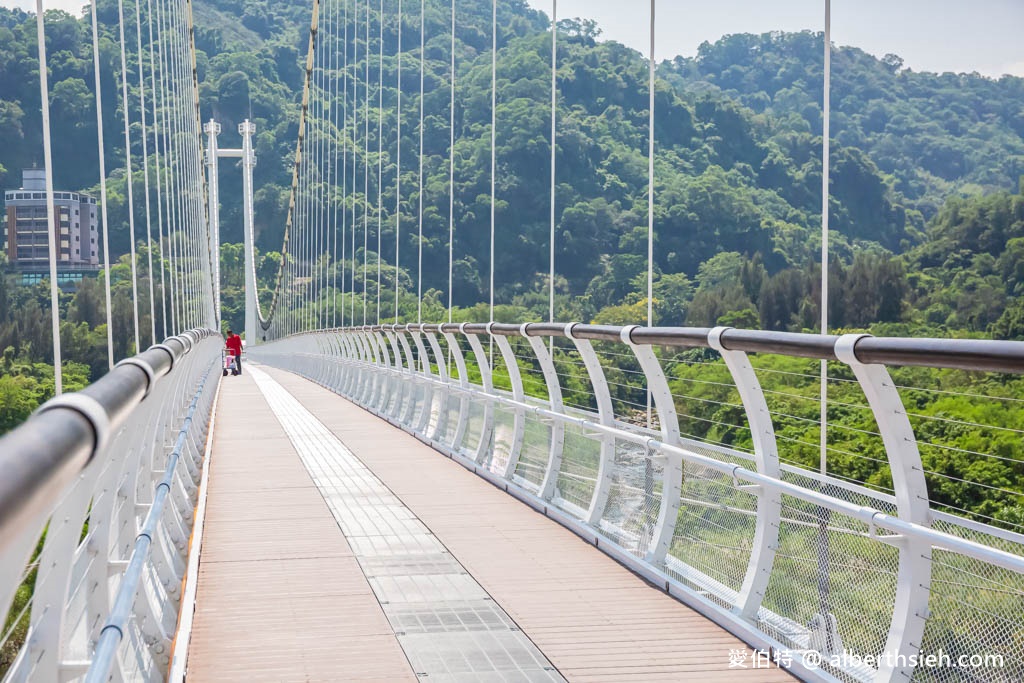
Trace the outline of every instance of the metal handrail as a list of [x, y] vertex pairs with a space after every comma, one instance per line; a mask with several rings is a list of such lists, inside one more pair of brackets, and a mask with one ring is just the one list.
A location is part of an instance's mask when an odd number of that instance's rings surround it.
[[124, 639], [143, 573], [164, 508], [174, 482], [175, 471], [185, 449], [195, 414], [209, 377], [202, 380], [192, 399], [182, 426], [179, 431], [162, 478], [156, 489], [154, 500], [147, 514], [141, 530], [137, 535], [128, 566], [122, 578], [113, 607], [96, 644], [91, 665], [84, 683], [101, 683], [108, 680], [118, 648]]
[[[1004, 340], [876, 337], [866, 334], [853, 348], [857, 358], [861, 363], [1024, 374], [1024, 342]], [[722, 333], [721, 340], [725, 349], [745, 352], [777, 354], [821, 360], [837, 360], [834, 349], [839, 336], [730, 328]], [[473, 334], [492, 334], [514, 337], [568, 337], [564, 323], [533, 323], [517, 324], [495, 323], [379, 325], [338, 328], [297, 334], [292, 337], [329, 332], [364, 331], [402, 331], [456, 333], [463, 330]], [[711, 348], [707, 338], [711, 328], [667, 327], [635, 327], [628, 336], [633, 344], [673, 347]], [[569, 323], [574, 337], [597, 341], [621, 341], [622, 332], [628, 327]]]
[[196, 329], [174, 336], [121, 363], [101, 378], [79, 392], [66, 394], [44, 404], [22, 425], [0, 438], [0, 556], [4, 555], [13, 541], [22, 533], [27, 522], [52, 508], [68, 485], [84, 469], [131, 413], [149, 394], [158, 381], [170, 373], [175, 365], [201, 341], [216, 334], [214, 330]]

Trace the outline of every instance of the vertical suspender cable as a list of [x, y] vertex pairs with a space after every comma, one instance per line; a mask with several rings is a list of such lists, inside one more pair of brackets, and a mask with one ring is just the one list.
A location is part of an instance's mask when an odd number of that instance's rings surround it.
[[418, 219], [417, 312], [417, 322], [422, 324], [422, 313], [423, 279], [422, 275], [423, 255], [423, 187], [424, 165], [423, 161], [424, 141], [424, 86], [425, 64], [425, 0], [420, 0], [420, 39], [419, 125], [418, 210]]
[[301, 276], [301, 261], [304, 257], [304, 237], [302, 229], [302, 221], [304, 217], [304, 179], [305, 139], [300, 125], [300, 136], [299, 140], [296, 179], [296, 197], [293, 210], [293, 225], [295, 241], [294, 246], [295, 260], [293, 264], [293, 285], [297, 289], [293, 290], [292, 307], [294, 326], [294, 332], [302, 331], [303, 318], [301, 309], [304, 293], [298, 290], [298, 281]]
[[556, 209], [556, 120], [557, 98], [557, 0], [552, 0], [552, 13], [551, 28], [552, 38], [551, 61], [551, 125], [550, 174], [550, 215], [549, 256], [549, 321], [554, 322], [555, 263], [555, 231]]
[[395, 302], [395, 324], [398, 325], [399, 315], [399, 278], [400, 256], [401, 208], [401, 113], [402, 97], [401, 76], [402, 54], [402, 30], [403, 26], [402, 9], [402, 0], [398, 0], [397, 29], [397, 74], [396, 79], [397, 89], [396, 144], [396, 205], [395, 222], [396, 226], [394, 276]]
[[318, 219], [316, 224], [317, 236], [317, 252], [316, 256], [317, 278], [316, 298], [317, 316], [316, 320], [317, 330], [325, 327], [323, 315], [325, 305], [324, 268], [326, 261], [325, 257], [329, 254], [329, 235], [327, 231], [327, 213], [326, 190], [330, 177], [330, 168], [327, 145], [328, 139], [328, 74], [329, 54], [324, 48], [329, 47], [324, 43], [327, 34], [323, 32], [329, 30], [329, 13], [325, 13], [322, 26], [318, 29], [317, 44], [320, 48], [319, 111], [319, 119], [315, 128], [317, 136], [318, 163], [315, 169], [317, 176], [315, 199]]
[[[312, 91], [316, 107], [312, 121], [312, 140], [313, 154], [310, 165], [310, 176], [311, 190], [310, 197], [311, 207], [310, 212], [312, 233], [311, 238], [311, 290], [310, 294], [311, 304], [311, 329], [315, 329], [319, 322], [320, 288], [320, 272], [323, 252], [323, 205], [321, 194], [324, 179], [323, 130], [324, 117], [323, 66], [322, 61], [319, 70], [319, 87], [318, 85], [316, 60], [313, 66]], [[322, 45], [322, 38], [318, 28], [315, 43], [314, 60], [317, 52]]]
[[497, 0], [492, 0], [492, 33], [491, 78], [491, 120], [490, 141], [491, 145], [490, 190], [490, 214], [489, 293], [489, 319], [492, 323], [495, 319], [494, 309], [495, 305], [495, 242], [496, 212], [495, 208], [496, 194], [496, 84], [497, 40]]
[[649, 69], [649, 120], [648, 163], [648, 226], [647, 245], [648, 249], [647, 278], [647, 326], [653, 326], [653, 283], [654, 231], [655, 131], [655, 22], [656, 0], [650, 0], [650, 46]]
[[326, 277], [329, 273], [331, 248], [329, 224], [330, 208], [328, 193], [333, 165], [330, 160], [330, 128], [328, 124], [330, 120], [331, 95], [330, 86], [330, 45], [326, 42], [329, 38], [332, 27], [328, 0], [324, 0], [324, 24], [318, 36], [318, 42], [322, 47], [320, 87], [321, 109], [321, 117], [319, 129], [319, 145], [321, 157], [321, 172], [318, 187], [318, 198], [320, 218], [319, 227], [321, 254], [318, 260], [318, 304], [319, 308], [318, 321], [319, 330], [327, 327], [329, 301], [325, 298], [328, 293]]
[[162, 338], [168, 337], [167, 304], [167, 295], [165, 277], [164, 257], [162, 177], [160, 155], [160, 133], [159, 120], [157, 114], [157, 86], [154, 54], [153, 13], [151, 0], [147, 0], [147, 23], [149, 42], [150, 81], [154, 92], [151, 100], [154, 134], [154, 157], [156, 180], [157, 212], [161, 299], [162, 309]]
[[133, 326], [135, 349], [136, 354], [140, 351], [139, 319], [138, 306], [138, 283], [135, 244], [134, 208], [133, 187], [133, 177], [131, 159], [131, 145], [128, 89], [127, 82], [128, 78], [125, 43], [123, 0], [118, 0], [118, 5], [122, 98], [124, 121], [126, 184], [128, 207], [132, 288]]
[[370, 0], [366, 1], [365, 45], [365, 69], [364, 92], [364, 143], [365, 147], [364, 158], [364, 206], [363, 217], [364, 221], [363, 266], [363, 325], [367, 324], [368, 293], [367, 288], [368, 259], [369, 201], [369, 118], [370, 38]]
[[148, 136], [146, 125], [145, 79], [142, 43], [142, 35], [141, 12], [139, 0], [135, 0], [137, 49], [138, 57], [140, 109], [142, 132], [142, 138], [145, 202], [146, 227], [149, 288], [150, 320], [151, 344], [156, 344], [155, 301], [153, 270], [151, 216], [148, 151]]
[[[301, 278], [304, 272], [304, 262], [308, 256], [306, 252], [306, 237], [304, 229], [304, 224], [306, 213], [305, 193], [306, 185], [306, 160], [308, 152], [305, 134], [300, 139], [299, 183], [295, 213], [297, 217], [296, 224], [296, 234], [297, 278]], [[305, 318], [303, 308], [305, 302], [306, 290], [299, 290], [295, 305], [298, 327], [297, 331], [302, 332], [305, 328]], [[308, 106], [308, 100], [303, 104]]]
[[167, 200], [165, 204], [166, 217], [167, 263], [169, 274], [171, 331], [176, 334], [184, 324], [181, 314], [181, 303], [182, 295], [180, 290], [175, 257], [174, 229], [178, 224], [176, 210], [176, 196], [173, 185], [173, 166], [175, 157], [173, 153], [169, 107], [170, 89], [168, 77], [169, 47], [167, 43], [167, 26], [165, 22], [166, 9], [164, 0], [156, 0], [156, 6], [160, 83], [154, 88], [159, 97], [162, 123], [162, 145], [164, 153], [164, 168], [163, 179]]
[[313, 101], [313, 84], [311, 79], [307, 107], [307, 125], [303, 139], [303, 149], [301, 159], [300, 180], [301, 184], [300, 203], [300, 209], [301, 221], [299, 231], [301, 238], [303, 267], [301, 274], [306, 282], [299, 302], [301, 331], [308, 331], [310, 324], [309, 312], [312, 288], [312, 235], [311, 210], [312, 206], [311, 195], [311, 177], [312, 145], [311, 141], [313, 133], [311, 112], [309, 108]]
[[[824, 57], [823, 112], [822, 183], [822, 235], [821, 258], [821, 335], [828, 335], [829, 257], [830, 129], [831, 45], [830, 41], [831, 29], [831, 0], [824, 0], [825, 7]], [[822, 360], [821, 366], [820, 409], [820, 474], [827, 474], [827, 393], [828, 370], [827, 361]]]
[[172, 3], [168, 1], [165, 5], [166, 17], [166, 86], [165, 108], [168, 121], [168, 139], [171, 157], [169, 179], [170, 192], [173, 199], [173, 215], [175, 234], [171, 237], [172, 271], [177, 281], [179, 330], [191, 327], [190, 304], [190, 289], [184, 272], [187, 259], [185, 248], [187, 241], [185, 232], [186, 223], [183, 204], [184, 190], [180, 183], [181, 179], [180, 128], [177, 114], [176, 59], [176, 39], [175, 20]]
[[100, 181], [100, 205], [102, 236], [101, 235], [105, 273], [105, 309], [107, 329], [107, 346], [108, 368], [112, 370], [114, 365], [113, 348], [113, 339], [110, 254], [107, 209], [107, 194], [103, 120], [103, 113], [99, 48], [98, 25], [96, 5], [94, 2], [91, 10], [92, 30], [92, 45], [96, 101], [98, 154]]
[[195, 326], [195, 293], [194, 282], [191, 276], [192, 252], [192, 224], [187, 195], [186, 176], [188, 162], [182, 139], [184, 128], [180, 110], [181, 66], [180, 18], [176, 1], [172, 2], [171, 7], [174, 11], [171, 15], [171, 71], [172, 105], [171, 114], [175, 122], [173, 141], [175, 145], [176, 170], [175, 179], [180, 191], [178, 202], [179, 220], [179, 268], [181, 272], [182, 288], [184, 296], [183, 308], [184, 322], [189, 328]]
[[[650, 44], [649, 67], [649, 111], [648, 188], [647, 283], [647, 327], [653, 326], [653, 280], [654, 258], [654, 218], [655, 184], [655, 78], [656, 61], [655, 50], [656, 46], [655, 33], [656, 0], [650, 0]], [[646, 402], [647, 428], [652, 426], [652, 396], [648, 386], [646, 393]]]
[[[824, 20], [823, 108], [822, 187], [822, 241], [821, 264], [821, 335], [828, 334], [828, 275], [829, 255], [828, 251], [829, 195], [830, 118], [831, 52], [831, 0], [824, 0], [825, 15]], [[832, 649], [833, 635], [830, 608], [829, 510], [819, 507], [818, 516], [817, 555], [817, 567], [819, 610], [824, 620], [828, 649]], [[820, 383], [820, 474], [827, 475], [827, 394], [828, 368], [826, 360], [822, 360]]]
[[348, 129], [347, 123], [349, 111], [348, 98], [348, 70], [349, 66], [348, 57], [349, 29], [349, 0], [343, 0], [344, 6], [344, 23], [342, 48], [344, 52], [342, 62], [343, 104], [341, 114], [341, 124], [338, 128], [338, 133], [341, 137], [342, 147], [342, 222], [341, 245], [342, 251], [340, 264], [342, 271], [341, 326], [345, 327], [345, 302], [344, 297], [345, 283], [344, 270], [347, 259], [348, 178], [347, 162], [349, 137], [347, 133]]
[[44, 12], [42, 0], [36, 0], [36, 18], [42, 122], [44, 149], [44, 168], [46, 191], [49, 268], [55, 395], [60, 396], [63, 391], [61, 345], [59, 326], [59, 292], [57, 278], [58, 223], [55, 214], [50, 127], [48, 72], [45, 39]]
[[200, 241], [199, 226], [195, 209], [192, 184], [193, 176], [193, 147], [190, 143], [192, 139], [188, 124], [186, 94], [187, 65], [186, 28], [184, 17], [185, 0], [178, 4], [178, 26], [179, 52], [178, 69], [180, 98], [178, 112], [181, 123], [182, 141], [181, 139], [183, 164], [182, 169], [182, 183], [185, 189], [185, 206], [189, 229], [189, 280], [192, 287], [192, 328], [201, 325], [201, 297], [202, 289], [198, 268], [200, 262], [199, 249]]
[[317, 107], [318, 103], [316, 53], [319, 42], [318, 37], [314, 34], [313, 60], [310, 75], [309, 126], [307, 130], [307, 143], [308, 157], [304, 155], [306, 171], [307, 205], [307, 246], [308, 280], [306, 292], [306, 330], [312, 330], [315, 326], [316, 281], [318, 242], [318, 208], [316, 200], [317, 184], [317, 171], [320, 160], [317, 125]]
[[450, 76], [450, 129], [449, 192], [448, 285], [448, 322], [451, 323], [453, 319], [453, 280], [454, 200], [455, 188], [454, 183], [455, 161], [455, 114], [456, 58], [455, 54], [456, 42], [456, 0], [451, 0], [451, 42], [450, 55], [451, 59]]
[[331, 50], [333, 61], [333, 95], [331, 99], [331, 109], [332, 123], [331, 138], [333, 146], [331, 161], [333, 172], [333, 183], [329, 189], [332, 213], [330, 231], [334, 236], [331, 258], [331, 269], [327, 272], [330, 279], [331, 303], [331, 328], [337, 328], [337, 295], [338, 241], [344, 234], [338, 230], [338, 209], [341, 198], [338, 192], [339, 186], [339, 150], [341, 143], [339, 136], [341, 128], [341, 105], [337, 102], [341, 91], [339, 66], [341, 61], [338, 51], [337, 37], [341, 34], [338, 25], [341, 15], [340, 7], [335, 2], [332, 24], [334, 44]]
[[191, 94], [189, 111], [190, 135], [193, 163], [192, 167], [193, 191], [193, 206], [197, 219], [198, 232], [205, 233], [206, 240], [199, 242], [201, 259], [200, 278], [205, 300], [202, 323], [205, 328], [211, 329], [217, 326], [220, 318], [219, 307], [219, 283], [215, 281], [214, 276], [218, 271], [213, 260], [219, 257], [215, 244], [215, 236], [212, 231], [206, 196], [204, 149], [200, 142], [202, 133], [197, 65], [195, 55], [193, 8], [192, 0], [186, 0], [185, 12], [186, 22], [185, 27], [187, 59], [187, 81]]
[[193, 326], [201, 326], [203, 319], [203, 291], [201, 263], [202, 228], [196, 207], [195, 180], [203, 170], [195, 168], [195, 145], [190, 144], [199, 137], [193, 137], [196, 132], [191, 129], [188, 105], [189, 62], [188, 31], [186, 12], [188, 0], [182, 0], [179, 4], [179, 23], [180, 53], [179, 66], [181, 97], [179, 113], [182, 123], [182, 134], [183, 155], [186, 164], [183, 170], [184, 176], [183, 183], [186, 189], [186, 204], [191, 232], [190, 245], [190, 277], [194, 287], [193, 294], [194, 307], [193, 312]]
[[352, 82], [353, 86], [352, 107], [352, 173], [351, 196], [352, 207], [351, 216], [351, 275], [350, 298], [350, 324], [354, 327], [356, 323], [355, 310], [356, 295], [355, 290], [355, 275], [357, 263], [356, 248], [356, 209], [358, 201], [356, 186], [358, 175], [358, 150], [357, 146], [358, 138], [358, 115], [359, 111], [358, 98], [358, 78], [359, 70], [358, 61], [359, 57], [358, 42], [359, 14], [358, 0], [353, 0], [353, 15], [352, 38], [353, 45]]
[[383, 63], [384, 41], [384, 2], [380, 0], [378, 19], [380, 33], [379, 38], [378, 102], [377, 159], [378, 163], [377, 184], [377, 203], [376, 208], [377, 222], [377, 325], [381, 323], [381, 308], [382, 244], [383, 210], [382, 202], [383, 176]]

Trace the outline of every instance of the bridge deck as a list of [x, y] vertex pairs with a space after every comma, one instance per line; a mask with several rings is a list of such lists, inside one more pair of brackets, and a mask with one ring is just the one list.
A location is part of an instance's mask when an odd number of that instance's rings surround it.
[[730, 649], [748, 649], [727, 632], [648, 584], [581, 539], [410, 436], [310, 382], [285, 372], [247, 367], [246, 376], [224, 380], [218, 408], [194, 627], [189, 648], [188, 673], [190, 680], [413, 680], [426, 677], [433, 681], [522, 680], [789, 680], [788, 673], [775, 669], [729, 669]]

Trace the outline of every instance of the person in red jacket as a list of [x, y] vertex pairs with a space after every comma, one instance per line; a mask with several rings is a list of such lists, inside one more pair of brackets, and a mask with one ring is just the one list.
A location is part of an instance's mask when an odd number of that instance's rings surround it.
[[227, 333], [226, 347], [234, 358], [238, 374], [240, 375], [242, 371], [241, 363], [242, 349], [242, 342], [241, 337], [229, 330]]

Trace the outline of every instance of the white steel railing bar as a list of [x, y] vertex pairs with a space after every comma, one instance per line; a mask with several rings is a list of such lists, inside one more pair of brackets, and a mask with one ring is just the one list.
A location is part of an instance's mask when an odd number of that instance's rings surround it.
[[127, 568], [122, 578], [113, 607], [96, 645], [91, 665], [85, 679], [86, 683], [101, 683], [108, 680], [118, 648], [125, 637], [125, 633], [142, 577], [166, 503], [175, 479], [175, 471], [187, 445], [189, 435], [197, 409], [210, 375], [202, 379], [193, 397], [173, 450], [169, 456], [163, 478], [157, 486], [154, 498], [135, 542]]

